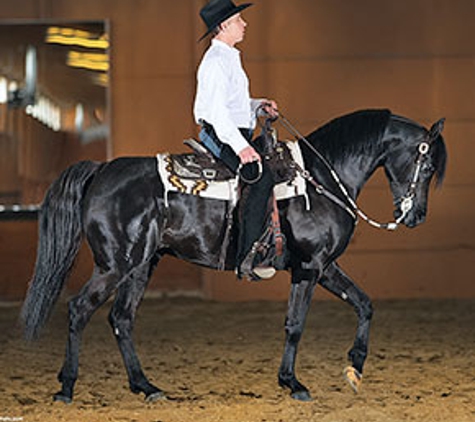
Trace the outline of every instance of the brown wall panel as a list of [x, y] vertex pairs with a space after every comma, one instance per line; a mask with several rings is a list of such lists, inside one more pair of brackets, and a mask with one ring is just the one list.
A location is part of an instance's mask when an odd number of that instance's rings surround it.
[[[4, 7], [0, 7], [0, 16], [5, 19], [14, 18], [30, 19], [39, 18], [63, 20], [97, 20], [108, 19], [111, 24], [111, 55], [112, 59], [111, 74], [111, 112], [113, 116], [111, 127], [113, 144], [112, 151], [113, 156], [132, 155], [151, 155], [161, 151], [183, 151], [182, 140], [195, 133], [195, 126], [191, 118], [191, 105], [194, 88], [195, 51], [197, 38], [195, 25], [196, 9], [193, 1], [162, 0], [158, 1], [106, 1], [86, 0], [78, 3], [70, 0], [42, 1], [31, 0], [28, 7], [18, 9], [10, 2], [2, 2]], [[161, 290], [199, 290], [201, 285], [200, 269], [188, 264], [178, 264], [169, 258], [164, 260], [154, 274], [150, 285]], [[72, 276], [71, 286], [73, 290], [81, 285], [91, 266], [90, 258], [80, 258], [76, 266], [79, 276]]]
[[[306, 134], [330, 119], [360, 108], [384, 107], [428, 125], [440, 117], [447, 117], [445, 136], [449, 152], [449, 163], [446, 182], [442, 190], [431, 193], [428, 221], [420, 228], [387, 233], [360, 224], [342, 263], [372, 297], [475, 296], [475, 287], [466, 282], [469, 262], [473, 259], [474, 172], [471, 157], [475, 156], [475, 72], [473, 67], [475, 58], [475, 3], [471, 0], [461, 0], [451, 3], [440, 0], [362, 0], [354, 3], [344, 0], [260, 0], [243, 14], [249, 24], [246, 41], [241, 45], [245, 66], [251, 77], [251, 87], [253, 95], [277, 98], [284, 113]], [[8, 18], [109, 19], [111, 27], [111, 126], [114, 155], [149, 155], [166, 150], [174, 152], [183, 150], [181, 139], [197, 133], [192, 113], [196, 68], [206, 44], [195, 42], [205, 30], [197, 15], [204, 0], [23, 0], [13, 2], [0, 0], [0, 17]], [[285, 299], [288, 289], [288, 275], [279, 275], [275, 281], [256, 284], [235, 281], [234, 275], [208, 271], [167, 258], [159, 267], [151, 285], [156, 291], [201, 291], [209, 297], [222, 300]], [[386, 222], [392, 216], [392, 200], [385, 177], [379, 172], [363, 192], [359, 201], [368, 214]], [[86, 258], [78, 266], [89, 269]], [[71, 287], [81, 285], [77, 276]]]
[[467, 120], [471, 119], [473, 124], [475, 117], [475, 54], [472, 58], [450, 59], [441, 58], [438, 62], [436, 69], [436, 83], [434, 87], [434, 97], [435, 109], [440, 113], [445, 115], [449, 121]]
[[427, 22], [427, 27], [430, 32], [431, 45], [433, 46], [433, 52], [439, 54], [452, 56], [453, 55], [471, 55], [475, 54], [475, 46], [473, 42], [475, 35], [475, 28], [472, 23], [475, 15], [475, 2], [468, 0], [464, 0], [451, 3], [441, 0], [425, 0], [429, 18]]
[[[361, 108], [389, 108], [394, 112], [419, 120], [426, 119], [435, 120], [433, 113], [433, 81], [434, 68], [431, 62], [424, 60], [337, 60], [317, 62], [296, 61], [292, 62], [273, 62], [273, 70], [268, 82], [270, 86], [269, 90], [279, 101], [287, 115], [298, 116], [292, 120], [304, 125], [305, 133], [332, 118]], [[411, 68], [411, 74], [407, 74], [407, 68]], [[251, 71], [253, 66], [248, 66]]]
[[17, 300], [23, 297], [27, 287], [28, 282], [31, 276], [36, 257], [37, 226], [36, 221], [0, 221], [0, 266], [1, 270], [0, 277], [0, 300]]
[[18, 162], [15, 160], [11, 160], [10, 157], [15, 157], [18, 153], [17, 146], [18, 148], [17, 142], [12, 137], [4, 133], [0, 135], [0, 191], [2, 194], [6, 194], [17, 191], [19, 183], [18, 176]]
[[26, 0], [11, 1], [9, 0], [0, 0], [0, 17], [3, 19], [37, 19], [41, 18], [41, 9], [40, 5], [38, 1]]
[[474, 250], [456, 249], [443, 251], [431, 250], [426, 251], [420, 250], [412, 252], [400, 251], [394, 251], [379, 253], [358, 254], [348, 253], [341, 260], [341, 265], [348, 273], [371, 297], [378, 298], [464, 298], [473, 297], [473, 285], [470, 274], [465, 263], [474, 259]]
[[[368, 0], [360, 2], [332, 1], [269, 1], [247, 14], [251, 27], [243, 47], [254, 93], [262, 86], [267, 94], [277, 98], [285, 114], [305, 133], [332, 118], [360, 108], [383, 107], [414, 119], [427, 126], [440, 117], [447, 117], [445, 135], [449, 152], [449, 164], [444, 188], [431, 194], [427, 223], [414, 230], [402, 229], [393, 234], [374, 229], [361, 222], [347, 252], [341, 261], [373, 297], [474, 296], [475, 290], [465, 275], [468, 271], [467, 259], [473, 258], [475, 224], [470, 216], [474, 214], [472, 160], [475, 150], [472, 133], [474, 125], [475, 88], [473, 84], [474, 28], [469, 22], [475, 17], [474, 2], [464, 1], [449, 5], [436, 1], [393, 2]], [[279, 278], [275, 287], [264, 283], [273, 293], [266, 293], [264, 288], [244, 287], [244, 294], [240, 283], [221, 283], [211, 274], [205, 273], [205, 284], [213, 296], [243, 299], [273, 297], [286, 298], [288, 279]], [[381, 221], [389, 221], [392, 215], [392, 200], [385, 177], [380, 172], [370, 181], [358, 201], [367, 213]], [[256, 25], [263, 25], [264, 13], [271, 24], [263, 31], [255, 31]], [[453, 289], [444, 282], [457, 276]], [[430, 272], [424, 269], [431, 265]]]
[[[406, 298], [464, 298], [473, 297], [473, 283], [471, 275], [465, 263], [474, 259], [474, 250], [460, 249], [437, 251], [408, 251], [402, 250], [355, 252], [349, 251], [339, 262], [344, 271], [372, 298], [383, 299]], [[290, 277], [283, 273], [277, 275], [274, 279], [256, 283], [237, 281], [230, 273], [210, 272], [204, 274], [205, 278], [204, 289], [207, 297], [224, 301], [273, 300], [286, 301], [290, 287]], [[315, 293], [315, 299], [326, 299], [335, 297], [322, 288], [318, 286]]]
[[114, 135], [114, 151], [116, 155], [149, 155], [164, 151], [180, 152], [184, 149], [182, 141], [193, 134], [195, 129], [190, 117], [192, 112], [190, 101], [193, 90], [189, 78], [179, 76], [175, 77], [151, 77], [135, 79], [131, 78], [123, 78], [115, 83], [116, 95], [129, 100], [116, 105], [114, 109], [114, 116], [120, 115], [129, 116], [115, 123], [116, 132], [120, 133], [120, 138]]
[[475, 166], [473, 165], [475, 130], [475, 121], [457, 121], [453, 123], [448, 119], [444, 135], [446, 139], [447, 147], [449, 154], [449, 164], [447, 172], [447, 185], [463, 185], [470, 190], [475, 184]]

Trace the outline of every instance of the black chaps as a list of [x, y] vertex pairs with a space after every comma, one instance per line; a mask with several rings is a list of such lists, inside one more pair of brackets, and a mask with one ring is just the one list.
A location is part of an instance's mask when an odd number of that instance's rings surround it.
[[[255, 242], [259, 240], [264, 232], [271, 206], [270, 201], [274, 185], [274, 178], [271, 170], [265, 161], [263, 155], [264, 145], [262, 145], [263, 137], [259, 137], [252, 144], [253, 148], [261, 155], [262, 169], [262, 173], [260, 178], [258, 174], [258, 163], [250, 163], [246, 164], [240, 169], [241, 181], [241, 198], [239, 210], [240, 214], [240, 229], [238, 243], [238, 250], [236, 262], [236, 267], [239, 268]], [[205, 123], [204, 129], [219, 149], [219, 159], [235, 173], [238, 171], [240, 163], [239, 158], [229, 145], [225, 144], [219, 140], [212, 126]], [[251, 144], [253, 131], [248, 129], [241, 129], [240, 132]], [[251, 183], [247, 183], [243, 180], [254, 181]]]

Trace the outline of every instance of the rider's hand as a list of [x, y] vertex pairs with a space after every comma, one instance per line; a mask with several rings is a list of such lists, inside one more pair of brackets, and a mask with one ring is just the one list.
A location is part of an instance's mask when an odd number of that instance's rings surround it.
[[276, 118], [280, 115], [279, 114], [277, 103], [273, 100], [267, 100], [267, 99], [262, 102], [262, 108], [267, 115], [272, 118]]
[[255, 150], [252, 146], [247, 146], [243, 150], [242, 149], [238, 155], [242, 164], [246, 164], [257, 161], [261, 162], [261, 158], [260, 156]]

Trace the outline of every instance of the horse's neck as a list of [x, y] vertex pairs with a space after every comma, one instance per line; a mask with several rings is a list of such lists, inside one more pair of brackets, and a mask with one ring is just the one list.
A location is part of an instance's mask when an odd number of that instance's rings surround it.
[[[414, 131], [424, 130], [416, 123], [404, 118], [375, 111], [377, 112], [364, 112], [345, 116], [316, 131], [309, 136], [310, 141], [315, 149], [325, 157], [334, 169], [350, 195], [355, 199], [361, 191], [364, 185], [379, 167], [385, 164], [392, 151], [397, 148], [398, 140], [412, 136]], [[328, 171], [322, 162], [315, 155], [312, 160], [312, 166], [317, 175], [328, 181]], [[412, 128], [408, 134], [408, 127]]]
[[[365, 154], [357, 154], [349, 155], [345, 161], [340, 163], [335, 163], [335, 169], [341, 176], [342, 182], [347, 186], [348, 190], [355, 200], [365, 184], [379, 167], [383, 167], [400, 158], [402, 152], [406, 151], [409, 145], [413, 144], [418, 139], [422, 139], [426, 131], [421, 125], [407, 118], [396, 116], [392, 116], [381, 138], [368, 149], [369, 153]], [[403, 143], [404, 147], [400, 148]]]
[[352, 198], [356, 199], [366, 183], [374, 173], [380, 166], [380, 162], [379, 157], [373, 156], [364, 156], [362, 157], [349, 157], [344, 164], [342, 163], [336, 166], [335, 170], [340, 177], [342, 182], [345, 186]]
[[[333, 160], [328, 157], [328, 163], [335, 172], [349, 194], [355, 200], [367, 181], [381, 164], [381, 154], [375, 146], [369, 154], [356, 153], [345, 155], [344, 159]], [[330, 174], [327, 168], [319, 159], [315, 159], [314, 164], [318, 177], [324, 178], [323, 183], [330, 181], [328, 175]], [[325, 157], [325, 150], [323, 146], [317, 148]]]

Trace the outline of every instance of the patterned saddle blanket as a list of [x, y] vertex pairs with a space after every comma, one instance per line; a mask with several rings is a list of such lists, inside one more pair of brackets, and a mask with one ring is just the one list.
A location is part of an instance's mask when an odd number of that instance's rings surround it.
[[[229, 201], [233, 204], [237, 203], [239, 196], [239, 177], [221, 163], [213, 159], [210, 155], [190, 153], [176, 155], [167, 153], [156, 155], [158, 172], [165, 188], [165, 201], [168, 206], [168, 192], [175, 192], [208, 198]], [[274, 188], [274, 193], [277, 200], [281, 200], [303, 195], [305, 199], [309, 209], [309, 202], [306, 189], [306, 182], [299, 172], [294, 172], [293, 177], [276, 184]], [[281, 143], [281, 147], [288, 149], [290, 160], [289, 165], [294, 162], [303, 170], [304, 164], [300, 148], [297, 142], [289, 141]]]

